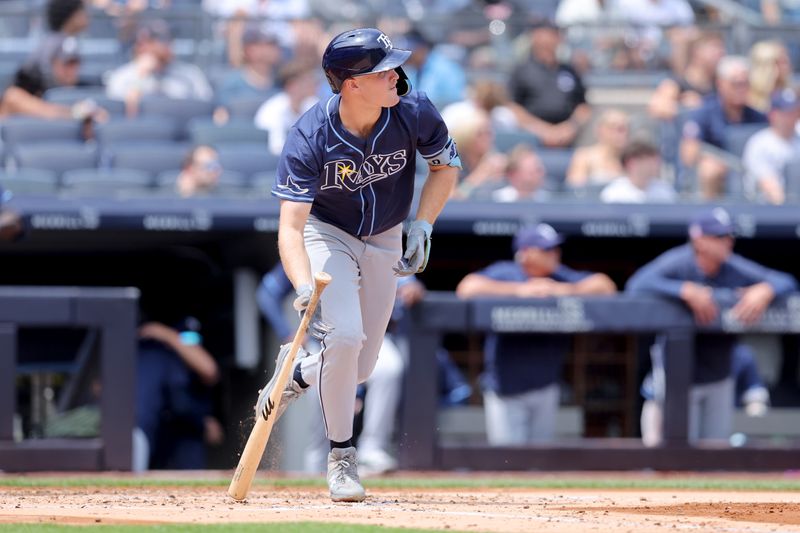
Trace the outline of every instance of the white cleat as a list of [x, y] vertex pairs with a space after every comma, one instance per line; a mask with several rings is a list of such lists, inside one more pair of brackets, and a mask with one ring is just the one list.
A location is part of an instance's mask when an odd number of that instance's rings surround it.
[[[257, 416], [262, 416], [266, 421], [269, 416], [275, 416], [275, 423], [280, 418], [287, 408], [289, 404], [299, 398], [307, 390], [299, 386], [291, 376], [283, 393], [277, 409], [273, 411], [274, 407], [269, 400], [271, 392], [274, 387], [277, 376], [290, 350], [291, 344], [285, 344], [280, 347], [279, 355], [276, 360], [275, 370], [272, 377], [265, 387], [259, 392], [259, 396], [255, 409]], [[301, 362], [299, 361], [309, 353], [301, 346], [295, 358], [295, 366]]]
[[328, 455], [328, 464], [327, 479], [330, 491], [331, 500], [335, 502], [362, 502], [366, 496], [365, 491], [360, 481], [357, 469], [356, 447], [347, 448], [333, 448]]

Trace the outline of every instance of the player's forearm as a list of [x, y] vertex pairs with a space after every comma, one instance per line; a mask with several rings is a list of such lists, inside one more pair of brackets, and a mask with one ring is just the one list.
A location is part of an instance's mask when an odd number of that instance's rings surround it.
[[451, 194], [456, 183], [459, 169], [455, 167], [445, 166], [431, 170], [422, 191], [416, 217], [417, 220], [425, 220], [433, 225]]
[[613, 281], [606, 275], [601, 273], [598, 273], [590, 276], [576, 283], [572, 284], [572, 294], [577, 295], [598, 295], [613, 294], [617, 292], [617, 288]]
[[770, 175], [761, 178], [759, 181], [759, 186], [766, 199], [771, 203], [777, 205], [783, 204], [785, 201], [785, 193], [780, 181], [776, 176]]
[[309, 259], [305, 247], [303, 232], [307, 218], [311, 208], [311, 204], [287, 201], [282, 201], [278, 237], [279, 254], [287, 276], [295, 288], [308, 284], [313, 285]]
[[492, 279], [482, 275], [476, 274], [470, 274], [463, 279], [458, 285], [456, 289], [456, 295], [460, 298], [465, 299], [482, 296], [517, 296], [523, 283], [519, 282], [501, 281]]

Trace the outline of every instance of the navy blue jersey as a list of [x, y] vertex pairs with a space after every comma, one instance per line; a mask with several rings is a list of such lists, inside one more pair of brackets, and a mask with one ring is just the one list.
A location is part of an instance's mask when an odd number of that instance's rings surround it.
[[[560, 380], [563, 360], [570, 346], [571, 337], [566, 335], [512, 334], [489, 334], [486, 338], [484, 350], [485, 354], [485, 372], [482, 378], [483, 387], [502, 395], [514, 395], [546, 387]], [[518, 263], [511, 261], [500, 261], [476, 273], [498, 281], [523, 282], [530, 279]], [[577, 271], [562, 265], [549, 277], [555, 281], [575, 283], [593, 274]]]
[[313, 203], [310, 214], [322, 221], [333, 225], [355, 236], [367, 236], [383, 232], [404, 221], [409, 214], [414, 188], [416, 152], [420, 153], [431, 165], [446, 164], [455, 153], [455, 146], [449, 138], [447, 129], [439, 113], [424, 94], [412, 91], [409, 95], [402, 97], [396, 106], [383, 109], [379, 119], [368, 138], [364, 139], [355, 136], [344, 128], [338, 112], [341, 96], [337, 95], [317, 104], [300, 118], [290, 131], [280, 159], [276, 181], [271, 194], [285, 200]]

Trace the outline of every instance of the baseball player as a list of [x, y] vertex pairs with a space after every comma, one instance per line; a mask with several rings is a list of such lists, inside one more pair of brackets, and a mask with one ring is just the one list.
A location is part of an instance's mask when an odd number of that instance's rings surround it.
[[[262, 417], [280, 416], [288, 404], [316, 384], [329, 446], [327, 478], [332, 501], [362, 501], [366, 495], [358, 477], [356, 451], [351, 442], [356, 386], [370, 376], [393, 308], [397, 276], [408, 276], [424, 270], [428, 259], [432, 226], [453, 189], [460, 166], [457, 150], [438, 111], [423, 93], [412, 92], [402, 65], [412, 52], [394, 48], [390, 39], [378, 29], [354, 29], [336, 36], [324, 50], [322, 66], [334, 95], [310, 108], [291, 129], [282, 153], [273, 194], [281, 200], [278, 245], [283, 266], [296, 291], [295, 309], [303, 314], [312, 294], [312, 272], [325, 271], [333, 277], [310, 324], [310, 333], [320, 340], [320, 353], [300, 352], [290, 381], [274, 414], [267, 402], [275, 376], [262, 391], [255, 409]], [[427, 160], [430, 172], [422, 191], [415, 220], [408, 226], [405, 255], [402, 251], [402, 222], [408, 217], [413, 196], [416, 151]], [[290, 348], [286, 344], [278, 354], [278, 369]]]

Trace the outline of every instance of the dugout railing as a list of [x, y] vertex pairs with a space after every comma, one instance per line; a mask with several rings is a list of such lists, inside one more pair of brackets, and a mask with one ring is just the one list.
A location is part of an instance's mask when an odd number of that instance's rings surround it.
[[[736, 321], [729, 312], [735, 299], [723, 292], [717, 295], [721, 307], [720, 320], [708, 327], [698, 329], [689, 311], [679, 304], [661, 299], [622, 295], [610, 297], [567, 297], [525, 300], [485, 298], [462, 302], [451, 293], [433, 293], [413, 309], [410, 321], [409, 354], [401, 416], [399, 457], [401, 469], [540, 470], [615, 470], [638, 469], [673, 470], [775, 470], [797, 468], [800, 447], [753, 444], [735, 448], [722, 444], [690, 444], [688, 440], [688, 394], [694, 357], [695, 335], [699, 332], [736, 334], [743, 333], [800, 334], [800, 294], [774, 302], [758, 324], [746, 327]], [[665, 336], [664, 357], [666, 381], [663, 444], [656, 448], [646, 448], [636, 439], [585, 439], [526, 447], [494, 447], [476, 444], [439, 443], [437, 423], [437, 384], [436, 351], [446, 333], [462, 333], [466, 331], [479, 332], [557, 334], [607, 333], [656, 334]]]
[[[139, 292], [136, 288], [41, 287], [7, 287], [0, 287], [0, 471], [91, 470], [110, 470], [129, 471], [132, 467], [132, 445], [135, 420], [136, 334]], [[99, 361], [101, 390], [99, 401], [100, 415], [100, 433], [98, 437], [81, 439], [49, 438], [14, 440], [13, 421], [17, 407], [18, 333], [21, 328], [34, 328], [42, 335], [48, 335], [48, 328], [83, 328], [96, 332], [93, 348]]]

